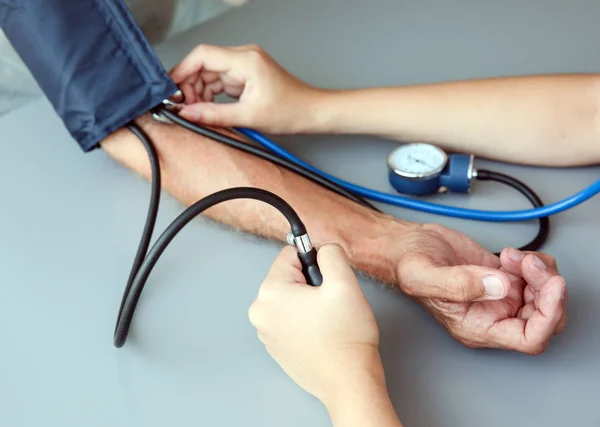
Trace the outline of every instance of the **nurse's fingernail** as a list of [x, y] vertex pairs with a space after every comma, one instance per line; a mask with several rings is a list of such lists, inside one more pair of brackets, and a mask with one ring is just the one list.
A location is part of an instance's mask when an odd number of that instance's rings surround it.
[[485, 293], [488, 297], [493, 298], [501, 298], [504, 294], [504, 287], [501, 279], [497, 276], [487, 276], [483, 278], [483, 284]]
[[534, 266], [535, 266], [541, 270], [546, 270], [546, 266], [542, 260], [539, 257], [535, 256], [534, 257], [533, 262]]
[[524, 253], [517, 249], [512, 249], [512, 247], [509, 251], [508, 256], [509, 254], [509, 259], [513, 261], [521, 261], [524, 257]]
[[197, 120], [199, 117], [199, 115], [195, 108], [187, 106], [183, 106], [179, 112], [180, 116], [181, 116], [190, 120]]

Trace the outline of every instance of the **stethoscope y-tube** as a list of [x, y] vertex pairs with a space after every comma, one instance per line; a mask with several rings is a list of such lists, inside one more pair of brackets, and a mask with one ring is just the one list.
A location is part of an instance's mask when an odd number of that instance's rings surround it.
[[114, 337], [114, 344], [118, 349], [125, 344], [139, 299], [149, 276], [156, 263], [168, 245], [184, 226], [207, 209], [223, 202], [238, 199], [251, 199], [264, 202], [279, 210], [289, 222], [291, 230], [287, 238], [289, 243], [295, 245], [298, 251], [298, 255], [307, 284], [313, 286], [320, 286], [323, 280], [317, 261], [316, 249], [312, 245], [305, 226], [296, 212], [288, 203], [275, 194], [262, 189], [250, 187], [239, 187], [223, 190], [210, 195], [200, 200], [188, 208], [173, 221], [158, 239], [148, 253], [148, 248], [156, 220], [161, 190], [160, 166], [155, 148], [148, 136], [136, 125], [131, 124], [127, 127], [141, 140], [150, 158], [152, 181], [151, 200], [146, 222], [142, 236], [121, 303], [115, 328]]

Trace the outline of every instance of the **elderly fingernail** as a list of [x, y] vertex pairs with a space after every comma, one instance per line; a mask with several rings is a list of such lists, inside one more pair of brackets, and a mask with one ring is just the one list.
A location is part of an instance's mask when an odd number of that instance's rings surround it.
[[565, 296], [566, 288], [566, 283], [563, 283], [562, 288], [561, 296], [561, 300], [564, 300]]
[[485, 293], [488, 297], [493, 298], [501, 298], [504, 294], [504, 286], [501, 280], [498, 276], [487, 276], [483, 278], [483, 284]]
[[521, 261], [524, 257], [524, 253], [519, 250], [515, 249], [510, 249], [508, 255], [509, 255], [509, 259], [513, 261]]
[[546, 266], [542, 260], [539, 257], [535, 256], [534, 257], [533, 262], [534, 266], [535, 266], [541, 270], [546, 270]]

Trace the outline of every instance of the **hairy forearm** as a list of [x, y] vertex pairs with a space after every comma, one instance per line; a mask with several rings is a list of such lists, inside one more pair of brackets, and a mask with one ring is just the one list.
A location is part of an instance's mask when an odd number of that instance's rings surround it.
[[[293, 173], [263, 160], [199, 136], [178, 126], [161, 124], [143, 116], [137, 122], [155, 144], [160, 160], [163, 188], [184, 204], [189, 206], [204, 197], [222, 189], [241, 186], [257, 187], [273, 192], [287, 201], [299, 214], [308, 230], [314, 245], [318, 247], [326, 243], [337, 243], [345, 249], [353, 265], [357, 268], [381, 280], [391, 283], [395, 282], [395, 268], [388, 259], [388, 249], [410, 225], [366, 208], [333, 193]], [[206, 216], [235, 228], [271, 239], [284, 240], [289, 229], [289, 224], [279, 212], [270, 206], [254, 200], [234, 200], [217, 205], [206, 211]], [[145, 150], [139, 140], [127, 130], [120, 130], [107, 138], [102, 144], [103, 149], [118, 161], [146, 178], [150, 179], [150, 164]]]
[[600, 163], [600, 75], [548, 75], [489, 79], [389, 88], [381, 88], [345, 91], [322, 91], [311, 124], [314, 132], [372, 134], [407, 142], [416, 141], [434, 143], [451, 150], [472, 153], [479, 156], [518, 163], [554, 166], [570, 166]]

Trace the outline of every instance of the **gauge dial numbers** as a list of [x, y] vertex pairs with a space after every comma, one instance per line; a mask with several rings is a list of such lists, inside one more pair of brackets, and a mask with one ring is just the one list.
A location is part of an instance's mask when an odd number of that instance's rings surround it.
[[402, 145], [396, 149], [388, 156], [388, 165], [390, 169], [400, 176], [405, 178], [420, 179], [427, 179], [439, 175], [445, 167], [448, 161], [448, 157], [444, 151], [432, 145], [420, 143]]

